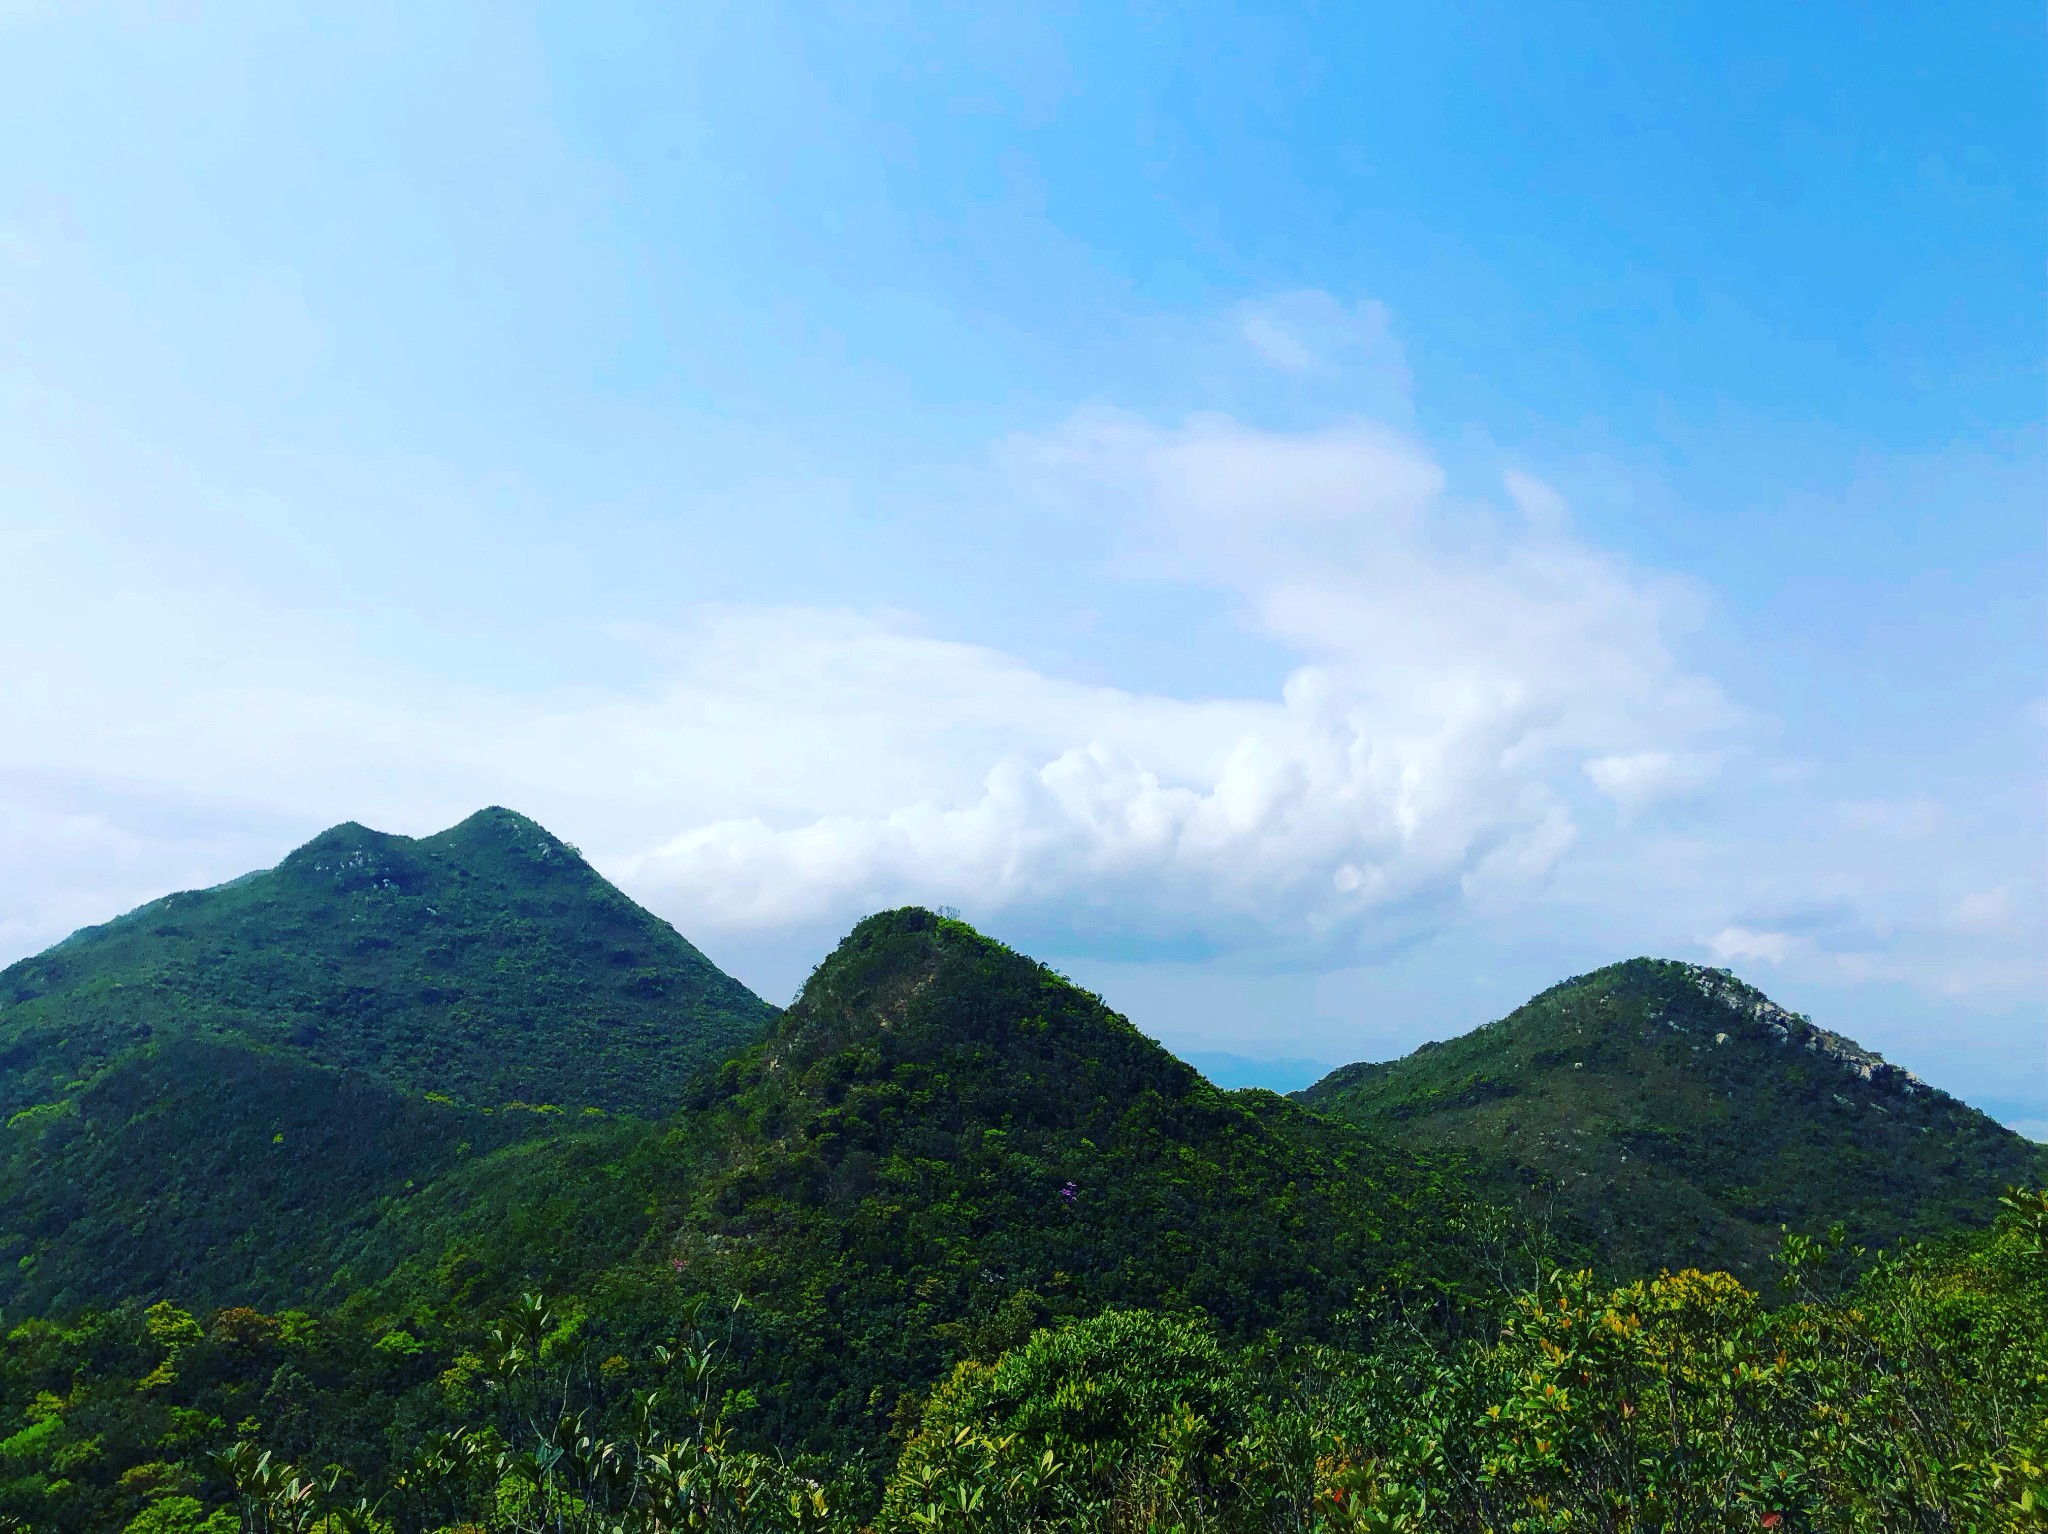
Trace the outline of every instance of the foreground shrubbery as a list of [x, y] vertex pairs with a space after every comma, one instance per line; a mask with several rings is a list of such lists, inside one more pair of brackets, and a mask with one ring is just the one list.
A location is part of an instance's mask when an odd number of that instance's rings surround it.
[[604, 1534], [873, 1527], [888, 1534], [1023, 1530], [2022, 1530], [2048, 1525], [2048, 1195], [2013, 1196], [1996, 1230], [1965, 1245], [1883, 1259], [1844, 1291], [1830, 1289], [1827, 1244], [1792, 1239], [1784, 1256], [1788, 1302], [1772, 1308], [1726, 1275], [1686, 1272], [1613, 1288], [1561, 1273], [1516, 1299], [1484, 1343], [1451, 1343], [1392, 1312], [1360, 1318], [1371, 1348], [1223, 1347], [1200, 1319], [1121, 1310], [1042, 1332], [990, 1362], [966, 1362], [931, 1392], [879, 1494], [858, 1468], [788, 1461], [743, 1437], [752, 1396], [721, 1375], [724, 1325], [697, 1299], [676, 1345], [633, 1360], [606, 1351], [591, 1317], [529, 1299], [465, 1350], [440, 1356], [403, 1331], [360, 1342], [308, 1317], [224, 1311], [206, 1327], [167, 1306], [15, 1328], [4, 1352], [0, 1514], [39, 1534], [105, 1529], [150, 1534], [464, 1530]]
[[[1609, 1290], [1569, 1274], [1518, 1300], [1492, 1343], [1450, 1353], [1389, 1326], [1374, 1354], [1318, 1349], [1221, 1355], [1200, 1327], [1169, 1318], [1117, 1314], [1040, 1336], [991, 1365], [964, 1364], [936, 1393], [889, 1486], [881, 1522], [891, 1528], [1634, 1530], [2048, 1528], [2048, 1198], [2019, 1199], [1994, 1237], [1942, 1262], [1922, 1254], [1881, 1264], [1847, 1294], [1827, 1300], [1811, 1292], [1774, 1312], [1727, 1275], [1687, 1272]], [[1789, 1243], [1788, 1281], [1804, 1289], [1821, 1247]]]

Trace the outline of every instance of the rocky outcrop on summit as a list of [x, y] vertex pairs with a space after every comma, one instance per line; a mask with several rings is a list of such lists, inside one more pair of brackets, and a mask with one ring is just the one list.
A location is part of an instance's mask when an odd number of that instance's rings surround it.
[[[1704, 995], [1753, 1024], [1779, 1044], [1796, 1044], [1836, 1062], [1863, 1081], [1889, 1086], [1910, 1097], [1931, 1090], [1921, 1078], [1841, 1034], [1819, 1027], [1803, 1014], [1788, 1011], [1728, 971], [1687, 964], [1681, 965]], [[1682, 1029], [1682, 1022], [1673, 1019], [1670, 1026]]]
[[1988, 1220], [2005, 1186], [2048, 1180], [2048, 1153], [1848, 1037], [1782, 1006], [1729, 972], [1683, 962], [1639, 959], [1564, 981], [1499, 1021], [1391, 1063], [1344, 1067], [1298, 1096], [1311, 1106], [1418, 1148], [1457, 1149], [1493, 1186], [1524, 1191], [1538, 1209], [1562, 1209], [1566, 1231], [1613, 1271], [1696, 1265], [1763, 1278], [1783, 1227], [1817, 1231], [1840, 1219], [1852, 1240], [1872, 1248]]

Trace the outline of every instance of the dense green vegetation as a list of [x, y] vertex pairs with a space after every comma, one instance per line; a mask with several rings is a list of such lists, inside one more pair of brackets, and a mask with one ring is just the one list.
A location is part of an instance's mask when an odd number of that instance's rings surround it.
[[1150, 1531], [2015, 1531], [2048, 1528], [2048, 1195], [2015, 1195], [1994, 1231], [1889, 1256], [1839, 1291], [1824, 1270], [1830, 1243], [1787, 1242], [1774, 1307], [1727, 1275], [1686, 1271], [1615, 1287], [1557, 1271], [1496, 1307], [1494, 1323], [1469, 1339], [1414, 1325], [1399, 1305], [1356, 1315], [1351, 1336], [1308, 1346], [1277, 1335], [1231, 1346], [1199, 1311], [1109, 1310], [1041, 1330], [990, 1359], [960, 1362], [905, 1428], [878, 1504], [860, 1469], [778, 1451], [755, 1403], [776, 1376], [733, 1372], [727, 1345], [730, 1312], [680, 1283], [666, 1305], [671, 1341], [630, 1356], [586, 1304], [517, 1300], [501, 1318], [438, 1336], [234, 1308], [201, 1321], [164, 1303], [15, 1326], [0, 1349], [0, 1415], [20, 1427], [0, 1443], [0, 1514], [35, 1530], [234, 1534], [241, 1530], [662, 1534], [683, 1530]]
[[1214, 1088], [1082, 989], [960, 923], [910, 908], [862, 921], [777, 1015], [527, 820], [495, 810], [417, 843], [342, 826], [261, 876], [150, 906], [0, 974], [0, 1519], [46, 1534], [233, 1534], [242, 1530], [640, 1534], [679, 1530], [2040, 1529], [2048, 1426], [2048, 1202], [2015, 1194], [1993, 1231], [1996, 1190], [2048, 1180], [2039, 1151], [1719, 972], [1641, 960], [1558, 986], [1501, 1023], [1388, 1066], [1346, 1067], [1298, 1100]]
[[655, 1114], [670, 1110], [690, 1073], [759, 1037], [774, 1010], [713, 966], [684, 937], [615, 890], [576, 851], [521, 815], [487, 808], [445, 832], [417, 840], [347, 824], [325, 832], [273, 868], [213, 889], [170, 895], [0, 971], [0, 1114], [58, 1102], [137, 1047], [191, 1037], [259, 1044], [328, 1066], [359, 1071], [415, 1094], [434, 1092], [482, 1108], [515, 1101]]
[[990, 1355], [1050, 1321], [1120, 1303], [1202, 1309], [1231, 1337], [1279, 1326], [1303, 1338], [1326, 1336], [1365, 1294], [1398, 1293], [1449, 1318], [1482, 1281], [1487, 1250], [1462, 1182], [1443, 1165], [1372, 1141], [1265, 1093], [1220, 1093], [1088, 993], [965, 926], [910, 908], [862, 921], [760, 1044], [698, 1080], [685, 1112], [652, 1132], [605, 1124], [481, 1156], [389, 1211], [380, 1227], [391, 1269], [358, 1302], [398, 1320], [444, 1323], [533, 1287], [590, 1293], [623, 1330], [652, 1341], [675, 1283], [751, 1301], [734, 1343], [739, 1365], [763, 1377], [757, 1419], [781, 1444], [843, 1458], [881, 1455], [892, 1425], [957, 1358]]
[[1531, 1209], [1555, 1212], [1560, 1239], [1597, 1255], [1602, 1271], [1623, 1276], [1682, 1266], [1724, 1269], [1757, 1283], [1783, 1228], [1818, 1229], [1840, 1220], [1853, 1241], [1875, 1249], [1985, 1221], [2000, 1189], [2048, 1180], [2048, 1151], [1850, 1042], [1784, 1010], [1726, 972], [1639, 958], [1554, 986], [1498, 1022], [1387, 1064], [1346, 1066], [1297, 1096], [1298, 1101], [1401, 1144], [1462, 1154], [1485, 1186], [1503, 1194], [1520, 1190]]
[[414, 841], [346, 824], [321, 835], [270, 871], [156, 902], [0, 972], [0, 1307], [60, 1310], [92, 1300], [175, 1294], [193, 1304], [316, 1302], [343, 1296], [366, 1273], [359, 1247], [393, 1202], [489, 1149], [611, 1111], [656, 1114], [673, 1109], [694, 1072], [760, 1036], [774, 1012], [538, 826], [506, 810], [485, 810], [442, 834]]
[[532, 1115], [487, 1114], [411, 1095], [359, 1073], [335, 1071], [280, 1052], [181, 1038], [132, 1052], [103, 1070], [57, 1109], [19, 1115], [0, 1136], [0, 1289], [11, 1313], [68, 1310], [92, 1300], [175, 1294], [194, 1304], [313, 1302], [340, 1297], [359, 1246], [390, 1202], [475, 1153], [531, 1128]]

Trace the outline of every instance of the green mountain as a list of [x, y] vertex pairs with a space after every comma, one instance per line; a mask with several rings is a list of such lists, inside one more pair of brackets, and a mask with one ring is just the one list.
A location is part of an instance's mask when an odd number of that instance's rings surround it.
[[1459, 1152], [1486, 1187], [1521, 1190], [1535, 1209], [1555, 1209], [1563, 1238], [1591, 1248], [1617, 1274], [1697, 1265], [1757, 1279], [1785, 1227], [1813, 1232], [1842, 1221], [1852, 1241], [1875, 1248], [1985, 1222], [2005, 1186], [2048, 1181], [2048, 1152], [1840, 1035], [1816, 1026], [1723, 970], [1638, 958], [1553, 986], [1500, 1021], [1389, 1063], [1347, 1065], [1296, 1096], [1304, 1105], [1414, 1148]]
[[529, 819], [492, 808], [437, 836], [414, 840], [345, 825], [326, 832], [269, 871], [155, 902], [0, 972], [0, 1306], [61, 1310], [89, 1300], [176, 1294], [189, 1302], [277, 1304], [331, 1293], [359, 1264], [358, 1247], [393, 1203], [476, 1155], [605, 1112], [656, 1115], [675, 1106], [692, 1074], [761, 1036], [774, 1012]]
[[492, 807], [437, 835], [414, 840], [347, 823], [321, 834], [275, 867], [212, 889], [170, 895], [0, 971], [0, 1113], [58, 1100], [136, 1047], [195, 1036], [268, 1046], [315, 1063], [363, 1072], [412, 1093], [433, 1092], [482, 1107], [517, 1101], [655, 1114], [668, 1110], [691, 1073], [758, 1038], [774, 1010], [716, 968], [676, 931], [613, 888], [572, 848], [521, 815]]
[[790, 1011], [775, 1016], [528, 821], [494, 810], [419, 843], [343, 826], [265, 874], [151, 906], [5, 972], [0, 1028], [10, 1126], [0, 1138], [0, 1306], [54, 1313], [129, 1297], [212, 1306], [333, 1306], [432, 1329], [536, 1287], [587, 1294], [623, 1333], [660, 1333], [680, 1291], [749, 1297], [744, 1347], [776, 1361], [772, 1420], [791, 1441], [869, 1454], [886, 1438], [892, 1412], [962, 1357], [989, 1355], [1050, 1320], [1124, 1302], [1206, 1310], [1230, 1335], [1329, 1333], [1386, 1292], [1440, 1310], [1477, 1269], [1456, 1232], [1470, 1199], [1439, 1161], [1386, 1146], [1265, 1092], [1221, 1092], [1087, 993], [967, 927], [912, 908], [867, 919], [819, 967]]
[[[1301, 1102], [1214, 1086], [1068, 980], [958, 922], [906, 908], [860, 922], [782, 1014], [759, 1006], [749, 1042], [718, 1057], [688, 1024], [733, 989], [691, 950], [525, 820], [495, 812], [417, 844], [342, 827], [265, 876], [138, 913], [7, 972], [0, 1081], [20, 1102], [0, 1136], [0, 1516], [46, 1534], [226, 1534], [239, 1527], [638, 1531], [1193, 1526], [1219, 1530], [1650, 1525], [1688, 1528], [1993, 1526], [2040, 1489], [2048, 1384], [2039, 1359], [2048, 1199], [2015, 1195], [2001, 1226], [1873, 1265], [1845, 1289], [1812, 1248], [1776, 1308], [1723, 1274], [1597, 1282], [1527, 1260], [1485, 1193], [1556, 1203], [1566, 1245], [1596, 1246], [1614, 1269], [1739, 1260], [1840, 1215], [1867, 1241], [1984, 1223], [1999, 1185], [2048, 1174], [2032, 1146], [1720, 972], [1641, 960], [1566, 983], [1469, 1038], [1326, 1078]], [[640, 970], [665, 976], [672, 1013], [627, 1013]], [[633, 1068], [673, 1085], [624, 1096]]]
[[366, 1074], [317, 1065], [281, 1051], [187, 1037], [130, 1051], [61, 1103], [17, 1113], [0, 1137], [0, 1304], [9, 1312], [68, 1312], [84, 1303], [174, 1295], [200, 1305], [300, 1303], [331, 1292], [333, 1280], [394, 1198], [448, 1170], [469, 1155], [541, 1128], [531, 1114], [487, 1114], [407, 1094]]
[[679, 1292], [748, 1296], [741, 1334], [747, 1374], [774, 1381], [759, 1424], [784, 1444], [853, 1453], [877, 1451], [896, 1411], [963, 1357], [989, 1357], [1050, 1321], [1120, 1303], [1202, 1309], [1229, 1335], [1250, 1337], [1276, 1325], [1304, 1338], [1331, 1334], [1356, 1307], [1398, 1292], [1426, 1311], [1469, 1283], [1475, 1264], [1460, 1232], [1469, 1201], [1458, 1178], [1434, 1159], [1392, 1148], [1268, 1093], [1219, 1091], [1084, 990], [958, 922], [909, 908], [867, 918], [837, 947], [764, 1041], [699, 1079], [686, 1111], [648, 1134], [609, 1123], [476, 1158], [387, 1213], [378, 1235], [393, 1276], [376, 1284], [377, 1303], [396, 1319], [444, 1317], [494, 1305], [527, 1287], [601, 1295], [607, 1315], [671, 1316]]

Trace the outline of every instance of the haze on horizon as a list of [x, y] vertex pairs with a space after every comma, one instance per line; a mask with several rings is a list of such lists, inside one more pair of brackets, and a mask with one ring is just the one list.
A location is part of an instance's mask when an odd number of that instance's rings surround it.
[[1483, 1022], [1564, 976], [1641, 953], [1719, 964], [2039, 1138], [2048, 1138], [2042, 353], [2047, 174], [2039, 8], [1999, 3], [1941, 15], [1697, 5], [1638, 15], [1480, 5], [1342, 15], [1193, 8], [584, 6], [571, 8], [0, 6], [0, 963], [164, 892], [232, 878], [345, 818], [420, 835], [495, 801], [537, 818], [769, 999], [782, 1000], [852, 919], [890, 903], [942, 904], [1081, 979], [1174, 1048], [1290, 1060], [1378, 1059]]

